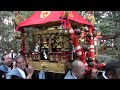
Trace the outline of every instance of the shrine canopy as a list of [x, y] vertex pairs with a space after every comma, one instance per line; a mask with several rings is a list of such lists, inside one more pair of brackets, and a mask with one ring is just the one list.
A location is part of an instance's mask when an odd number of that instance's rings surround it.
[[[59, 17], [62, 17], [65, 13], [65, 11], [35, 11], [32, 15], [23, 21], [19, 23], [16, 29], [17, 30], [19, 31], [21, 29], [19, 28], [31, 26], [35, 26], [40, 25], [38, 26], [42, 25], [40, 26], [45, 25], [50, 25], [48, 26], [56, 25], [60, 25], [61, 18]], [[72, 22], [76, 23], [78, 25], [82, 24], [85, 25], [83, 24], [90, 26], [91, 26], [93, 25], [81, 16], [80, 17], [80, 13], [79, 15], [76, 11], [70, 11], [68, 15], [68, 19]]]

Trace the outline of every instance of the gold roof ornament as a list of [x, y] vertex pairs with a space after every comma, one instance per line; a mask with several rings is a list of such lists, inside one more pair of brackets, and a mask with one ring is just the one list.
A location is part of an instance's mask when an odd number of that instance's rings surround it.
[[66, 17], [67, 18], [70, 12], [71, 11], [64, 11], [64, 17]]
[[73, 17], [74, 17], [72, 13], [72, 11], [64, 11], [64, 17], [67, 18], [68, 16]]
[[83, 17], [91, 22], [92, 25], [94, 25], [96, 21], [94, 15], [93, 11], [87, 11], [84, 15]]
[[91, 21], [90, 22], [92, 23], [93, 26], [95, 23], [95, 19], [94, 15], [90, 15], [92, 16], [88, 16], [87, 19]]
[[40, 18], [44, 18], [48, 17], [51, 13], [51, 11], [42, 11], [40, 14]]

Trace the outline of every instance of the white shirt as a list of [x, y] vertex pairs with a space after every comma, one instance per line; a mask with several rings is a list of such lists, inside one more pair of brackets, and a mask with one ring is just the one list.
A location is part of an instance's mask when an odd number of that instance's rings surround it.
[[77, 79], [70, 70], [69, 70], [65, 76], [64, 79]]
[[9, 54], [12, 59], [12, 54], [13, 54], [13, 57], [14, 59], [17, 54], [16, 53], [9, 53]]
[[26, 77], [25, 72], [21, 69], [17, 67], [20, 73], [25, 80]]
[[105, 76], [105, 72], [104, 70], [102, 74], [105, 79], [109, 79]]
[[75, 79], [77, 79], [73, 73], [72, 74]]

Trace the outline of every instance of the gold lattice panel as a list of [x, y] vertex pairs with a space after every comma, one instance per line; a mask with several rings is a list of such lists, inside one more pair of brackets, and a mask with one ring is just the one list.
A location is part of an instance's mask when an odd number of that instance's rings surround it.
[[[48, 60], [53, 61], [60, 61], [56, 59], [58, 58], [56, 57], [60, 57], [58, 56], [62, 57], [63, 54], [60, 55], [56, 54], [60, 52], [63, 53], [65, 51], [69, 51], [70, 44], [69, 46], [70, 42], [69, 37], [65, 36], [67, 37], [62, 36], [59, 32], [60, 31], [56, 29], [54, 30], [49, 30], [45, 29], [47, 30], [43, 30], [39, 31], [41, 30], [34, 32], [34, 35], [35, 39], [34, 39], [36, 44], [34, 45], [40, 45], [41, 51], [40, 52], [42, 52], [42, 50], [47, 49], [45, 50], [49, 50], [47, 51], [52, 53], [48, 54], [48, 58], [49, 56]], [[51, 60], [52, 57], [53, 59], [54, 55], [56, 56], [54, 60]], [[42, 55], [41, 58], [42, 59], [44, 59], [44, 57], [42, 57], [43, 55], [42, 56], [43, 53], [40, 54]], [[60, 60], [66, 60], [66, 58], [62, 59]], [[55, 54], [50, 54], [53, 53], [56, 52]]]
[[66, 62], [60, 62], [58, 63], [46, 61], [34, 61], [30, 60], [29, 63], [31, 65], [34, 67], [34, 70], [44, 70], [48, 72], [52, 72], [61, 73], [65, 73], [66, 68], [66, 66], [68, 69], [69, 67], [67, 67], [68, 66], [70, 64]]

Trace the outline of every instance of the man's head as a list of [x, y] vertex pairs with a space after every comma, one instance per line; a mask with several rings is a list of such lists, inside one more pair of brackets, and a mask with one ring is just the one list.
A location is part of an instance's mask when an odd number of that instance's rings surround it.
[[74, 60], [72, 63], [71, 70], [72, 68], [72, 73], [74, 74], [77, 79], [83, 79], [85, 75], [85, 65], [82, 61], [78, 60]]
[[9, 67], [11, 65], [12, 61], [12, 59], [9, 54], [3, 54], [2, 59], [2, 63], [5, 65]]
[[13, 50], [9, 51], [12, 53], [15, 51]]
[[5, 50], [4, 54], [8, 54], [7, 50], [6, 52]]
[[15, 59], [17, 67], [23, 70], [24, 70], [26, 66], [25, 57], [21, 55], [17, 56], [16, 55]]
[[108, 78], [109, 79], [120, 79], [120, 61], [118, 60], [111, 60], [109, 61], [108, 61], [105, 67], [105, 74]]

